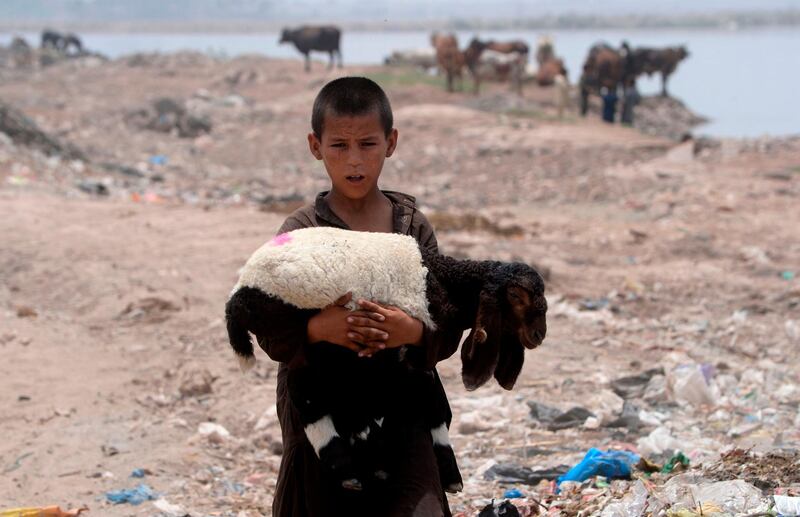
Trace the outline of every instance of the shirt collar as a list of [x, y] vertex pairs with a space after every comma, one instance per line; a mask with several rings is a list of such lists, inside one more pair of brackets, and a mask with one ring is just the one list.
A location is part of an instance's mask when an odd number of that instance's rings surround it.
[[[410, 234], [413, 213], [416, 209], [415, 201], [414, 197], [403, 193], [391, 191], [381, 191], [392, 202], [393, 208], [393, 228], [394, 232], [406, 235]], [[344, 229], [349, 229], [346, 223], [338, 216], [334, 213], [326, 199], [326, 196], [329, 191], [323, 191], [318, 194], [315, 200], [315, 211], [316, 217], [326, 222], [332, 226]]]

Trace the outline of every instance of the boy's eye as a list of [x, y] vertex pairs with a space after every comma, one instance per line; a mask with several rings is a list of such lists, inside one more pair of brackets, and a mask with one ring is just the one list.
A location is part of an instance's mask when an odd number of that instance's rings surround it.
[[376, 145], [375, 142], [362, 142], [361, 146], [368, 147]]
[[336, 143], [332, 144], [332, 147], [339, 148], [344, 148], [345, 146], [345, 144], [343, 143]]

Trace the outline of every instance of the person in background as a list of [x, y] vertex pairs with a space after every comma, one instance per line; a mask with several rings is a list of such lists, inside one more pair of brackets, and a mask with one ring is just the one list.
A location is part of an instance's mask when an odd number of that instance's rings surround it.
[[569, 97], [569, 84], [568, 79], [565, 74], [561, 73], [554, 78], [554, 82], [556, 95], [556, 102], [558, 113], [558, 118], [563, 119], [564, 112], [568, 108], [570, 100]]
[[634, 109], [641, 101], [641, 97], [637, 89], [635, 79], [631, 77], [627, 79], [623, 88], [623, 97], [621, 113], [621, 124], [628, 126], [633, 126], [634, 120]]
[[618, 99], [616, 88], [610, 88], [603, 86], [600, 91], [603, 103], [602, 117], [605, 122], [610, 123], [614, 123], [616, 111], [616, 106]]

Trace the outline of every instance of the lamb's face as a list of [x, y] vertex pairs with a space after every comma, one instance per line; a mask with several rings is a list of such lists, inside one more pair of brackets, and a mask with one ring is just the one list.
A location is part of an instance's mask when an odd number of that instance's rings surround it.
[[505, 297], [513, 319], [520, 342], [528, 349], [537, 348], [543, 341], [546, 334], [546, 318], [547, 304], [544, 294], [544, 284], [540, 275], [532, 268], [524, 264], [511, 264], [505, 291]]

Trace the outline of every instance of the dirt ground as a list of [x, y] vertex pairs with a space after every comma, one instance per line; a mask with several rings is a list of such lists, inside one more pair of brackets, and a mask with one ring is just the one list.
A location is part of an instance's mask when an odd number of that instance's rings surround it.
[[[543, 347], [528, 353], [521, 380], [511, 393], [492, 385], [468, 394], [461, 384], [457, 357], [439, 367], [455, 412], [451, 434], [466, 482], [465, 491], [451, 498], [453, 508], [468, 515], [510, 486], [483, 478], [492, 462], [511, 462], [535, 469], [576, 463], [589, 447], [627, 447], [645, 453], [650, 432], [663, 427], [696, 464], [710, 464], [733, 445], [765, 453], [798, 448], [800, 309], [800, 138], [678, 142], [571, 115], [557, 121], [550, 91], [530, 87], [520, 102], [501, 85], [493, 85], [478, 98], [466, 93], [446, 94], [436, 78], [378, 68], [303, 72], [301, 63], [253, 57], [219, 60], [194, 54], [67, 62], [36, 71], [2, 70], [0, 98], [26, 113], [44, 130], [85, 150], [87, 161], [64, 161], [0, 138], [0, 408], [0, 507], [49, 505], [88, 506], [92, 515], [170, 515], [152, 504], [111, 506], [103, 494], [143, 482], [191, 515], [268, 516], [280, 454], [280, 436], [274, 414], [276, 364], [260, 353], [255, 373], [241, 374], [227, 343], [222, 309], [240, 266], [253, 250], [273, 235], [288, 211], [326, 187], [326, 173], [308, 153], [305, 140], [313, 97], [324, 82], [338, 73], [367, 73], [383, 83], [391, 97], [400, 134], [399, 152], [386, 163], [381, 186], [414, 194], [437, 226], [442, 251], [456, 256], [527, 261], [548, 274], [549, 330]], [[189, 139], [135, 127], [129, 115], [163, 96], [185, 100], [189, 111], [210, 118], [212, 132]], [[610, 382], [661, 366], [666, 384], [655, 397], [635, 399], [645, 423], [635, 430], [607, 426], [623, 407]], [[565, 409], [582, 405], [598, 417], [574, 428], [554, 432], [528, 414], [530, 400]], [[706, 364], [713, 402], [688, 404], [673, 384], [679, 368]], [[198, 426], [211, 421], [229, 431], [202, 435]], [[136, 467], [150, 472], [141, 480], [128, 477]]]

